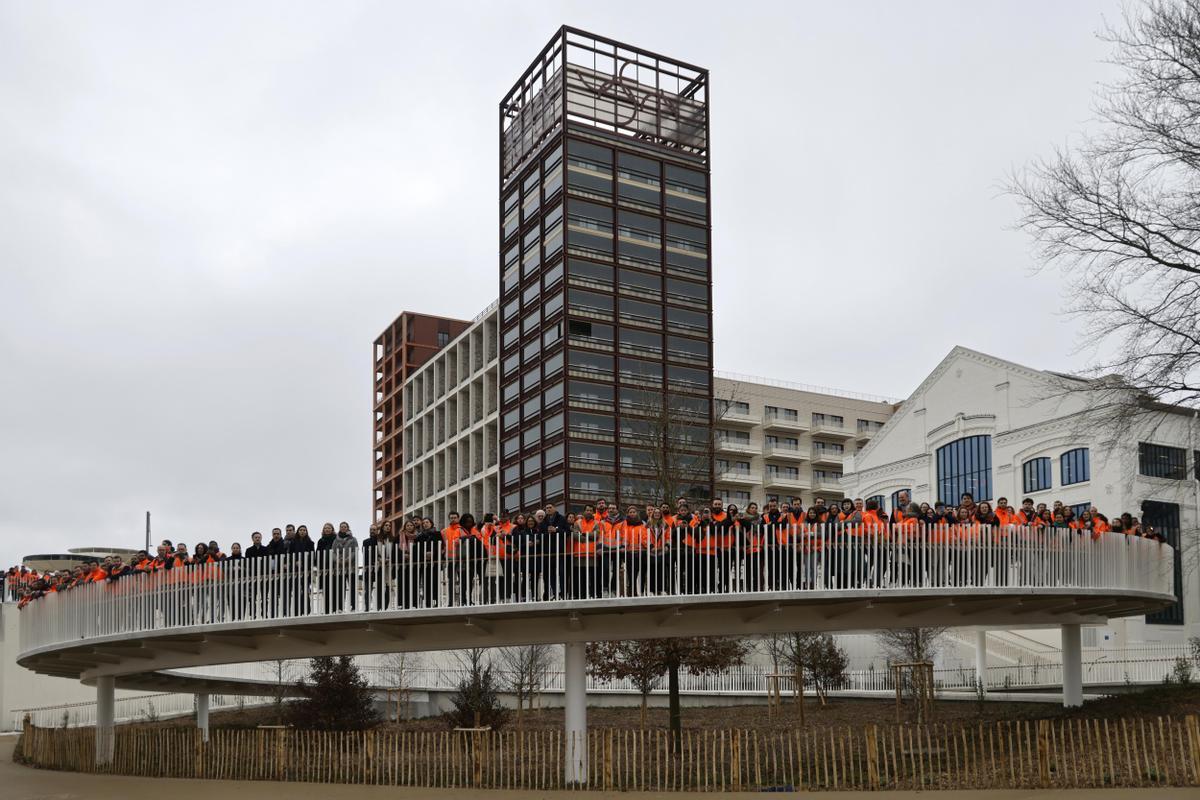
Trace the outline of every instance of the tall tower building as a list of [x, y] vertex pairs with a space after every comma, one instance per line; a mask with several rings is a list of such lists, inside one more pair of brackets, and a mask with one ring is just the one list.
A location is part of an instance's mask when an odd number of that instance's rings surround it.
[[402, 388], [410, 374], [466, 329], [470, 323], [460, 320], [405, 311], [374, 341], [373, 464], [373, 499], [374, 519], [378, 521], [397, 521], [405, 510], [402, 475], [406, 462], [403, 433], [406, 416]]
[[558, 31], [500, 103], [499, 239], [500, 265], [501, 507], [516, 510], [551, 501], [575, 509], [596, 498], [639, 503], [672, 495], [713, 496], [713, 440], [708, 75], [704, 69], [565, 26]]

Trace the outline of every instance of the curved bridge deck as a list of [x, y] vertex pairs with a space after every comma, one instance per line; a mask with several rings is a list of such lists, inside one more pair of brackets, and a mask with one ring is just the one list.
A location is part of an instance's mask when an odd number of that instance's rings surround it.
[[443, 550], [409, 554], [392, 547], [378, 547], [361, 565], [354, 550], [203, 564], [90, 585], [37, 599], [21, 612], [22, 665], [42, 673], [82, 679], [115, 678], [118, 685], [188, 690], [195, 685], [175, 687], [165, 670], [204, 665], [313, 656], [655, 637], [958, 625], [1009, 627], [1087, 623], [1161, 608], [1175, 600], [1171, 547], [1114, 533], [1093, 537], [1059, 529], [986, 529], [968, 538], [945, 530], [831, 528], [753, 531], [724, 547], [706, 548], [703, 533], [693, 531], [693, 548], [677, 536], [661, 549], [620, 550], [589, 558], [551, 553], [498, 554], [477, 558], [448, 557]]

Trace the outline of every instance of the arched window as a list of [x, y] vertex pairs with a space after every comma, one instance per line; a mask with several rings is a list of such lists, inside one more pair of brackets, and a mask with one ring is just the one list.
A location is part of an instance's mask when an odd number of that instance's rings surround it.
[[1028, 493], [1051, 489], [1051, 459], [1047, 457], [1039, 457], [1023, 462], [1023, 492]]
[[1062, 454], [1060, 458], [1061, 480], [1061, 485], [1065, 486], [1083, 482], [1090, 480], [1089, 448], [1078, 448]]
[[976, 501], [992, 499], [991, 435], [977, 435], [962, 438], [937, 449], [938, 499], [949, 505], [958, 505], [962, 494], [970, 493]]

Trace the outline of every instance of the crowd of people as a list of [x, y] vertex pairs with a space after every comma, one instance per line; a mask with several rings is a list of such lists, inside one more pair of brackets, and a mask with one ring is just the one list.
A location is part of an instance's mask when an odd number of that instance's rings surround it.
[[271, 592], [241, 589], [232, 596], [233, 613], [310, 614], [316, 594], [327, 613], [356, 608], [415, 608], [495, 602], [740, 591], [991, 583], [996, 586], [1026, 579], [1038, 565], [1029, 546], [1022, 564], [1001, 563], [1019, 535], [1025, 544], [1050, 541], [1046, 533], [1059, 529], [1058, 547], [1082, 537], [1096, 539], [1107, 533], [1164, 541], [1155, 531], [1127, 513], [1110, 519], [1094, 507], [1078, 512], [1061, 502], [1036, 504], [1027, 498], [1016, 508], [1001, 496], [994, 504], [963, 494], [958, 505], [914, 503], [901, 491], [890, 514], [876, 500], [848, 499], [828, 505], [820, 497], [809, 507], [771, 500], [761, 510], [755, 502], [742, 509], [717, 499], [694, 508], [689, 500], [621, 509], [600, 499], [564, 516], [553, 504], [528, 512], [475, 515], [451, 513], [444, 528], [428, 517], [373, 524], [360, 545], [347, 523], [326, 523], [315, 541], [304, 524], [272, 529], [268, 541], [256, 530], [246, 548], [234, 541], [225, 552], [216, 540], [189, 546], [164, 539], [153, 553], [141, 550], [128, 563], [116, 555], [67, 570], [41, 574], [20, 566], [7, 570], [4, 597], [22, 604], [87, 584], [124, 582], [139, 575], [166, 573], [196, 582], [211, 578], [217, 565], [246, 564], [225, 573], [277, 582]]

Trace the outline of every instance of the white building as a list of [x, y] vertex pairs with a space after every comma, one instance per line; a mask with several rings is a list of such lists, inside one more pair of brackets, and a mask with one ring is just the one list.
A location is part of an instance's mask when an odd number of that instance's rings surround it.
[[962, 491], [971, 491], [976, 500], [1004, 498], [1018, 506], [1025, 497], [1050, 505], [1055, 499], [1072, 506], [1094, 505], [1110, 518], [1126, 512], [1157, 528], [1177, 550], [1176, 591], [1182, 602], [1151, 617], [1113, 621], [1108, 628], [1085, 633], [1085, 644], [1119, 646], [1139, 642], [1179, 643], [1200, 633], [1200, 594], [1197, 569], [1200, 427], [1192, 410], [1170, 407], [1158, 408], [1116, 425], [1102, 384], [1027, 367], [957, 346], [901, 405], [879, 432], [846, 463], [842, 484], [848, 496], [883, 499], [890, 509], [897, 491], [909, 490], [913, 501], [958, 503]]

